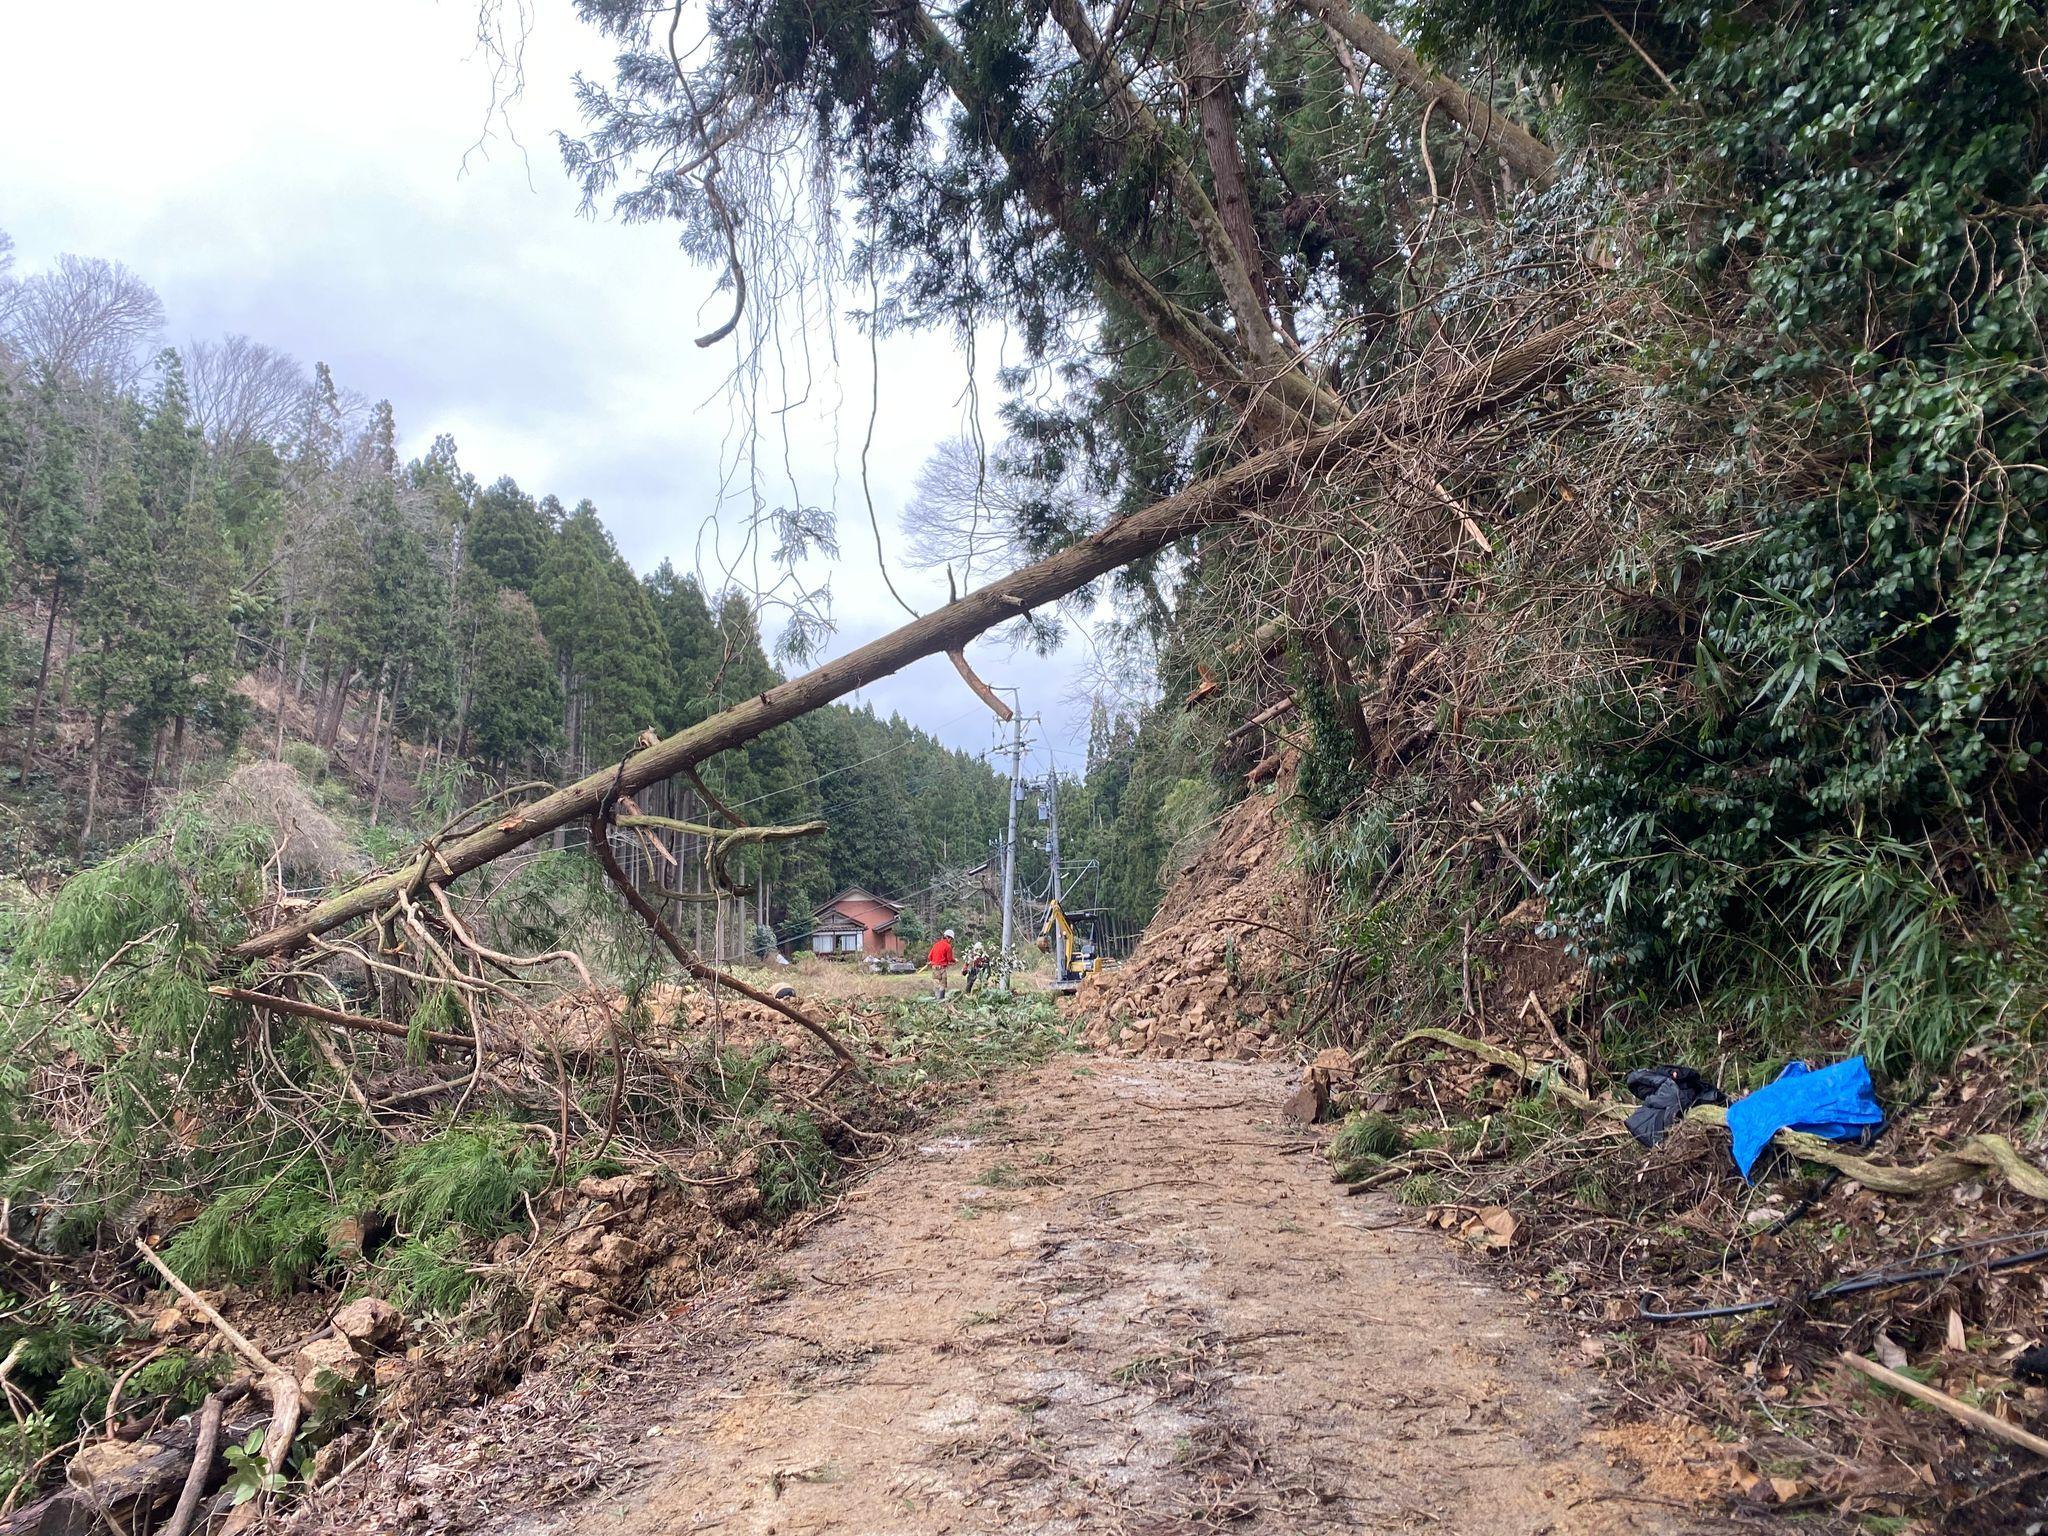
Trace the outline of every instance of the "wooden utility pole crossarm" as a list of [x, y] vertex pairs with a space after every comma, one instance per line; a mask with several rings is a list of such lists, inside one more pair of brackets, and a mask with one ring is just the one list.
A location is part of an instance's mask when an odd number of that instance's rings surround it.
[[1554, 373], [1589, 326], [1577, 319], [1532, 335], [1420, 391], [1253, 456], [1171, 497], [1154, 503], [1049, 558], [1018, 570], [847, 654], [567, 785], [474, 832], [420, 853], [404, 868], [355, 886], [234, 947], [241, 956], [286, 955], [315, 935], [374, 912], [427, 875], [442, 885], [570, 822], [586, 818], [612, 794], [630, 794], [677, 775], [924, 657], [953, 651], [1000, 623], [1059, 600], [1099, 577], [1212, 526], [1227, 523], [1318, 473], [1334, 456], [1386, 439], [1451, 428], [1526, 394]]

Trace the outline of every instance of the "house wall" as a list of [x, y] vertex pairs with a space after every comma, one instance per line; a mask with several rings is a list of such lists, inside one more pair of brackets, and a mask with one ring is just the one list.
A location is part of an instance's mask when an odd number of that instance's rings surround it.
[[815, 953], [839, 955], [855, 952], [873, 955], [903, 954], [903, 944], [892, 928], [882, 928], [897, 915], [895, 909], [883, 902], [852, 898], [822, 907], [817, 915], [820, 922], [842, 919], [857, 926], [860, 930], [857, 951], [847, 946], [848, 935], [842, 932], [815, 932], [811, 941]]

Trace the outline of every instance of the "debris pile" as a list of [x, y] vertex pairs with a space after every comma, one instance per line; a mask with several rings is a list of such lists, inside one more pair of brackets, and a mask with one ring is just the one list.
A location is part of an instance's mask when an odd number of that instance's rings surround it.
[[1071, 1005], [1091, 1045], [1125, 1056], [1185, 1057], [1202, 1060], [1247, 1060], [1278, 1053], [1299, 999], [1292, 977], [1304, 962], [1312, 926], [1310, 881], [1290, 862], [1286, 831], [1277, 796], [1254, 793], [1224, 816], [1213, 842], [1170, 887], [1159, 912], [1125, 965], [1086, 978]]

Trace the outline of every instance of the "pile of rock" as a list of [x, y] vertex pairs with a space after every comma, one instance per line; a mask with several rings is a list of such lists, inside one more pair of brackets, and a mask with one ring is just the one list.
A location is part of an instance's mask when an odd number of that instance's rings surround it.
[[1289, 862], [1286, 830], [1274, 792], [1256, 792], [1225, 816], [1212, 843], [1169, 888], [1159, 913], [1126, 963], [1085, 979], [1072, 1004], [1092, 1045], [1121, 1055], [1246, 1061], [1282, 1051], [1299, 999], [1297, 981], [1313, 928], [1311, 883]]

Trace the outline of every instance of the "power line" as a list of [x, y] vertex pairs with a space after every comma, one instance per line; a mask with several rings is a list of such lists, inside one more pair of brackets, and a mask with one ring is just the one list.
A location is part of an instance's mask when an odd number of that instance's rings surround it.
[[[865, 766], [919, 744], [917, 736], [913, 736], [904, 741], [862, 760], [827, 770], [811, 778], [795, 784], [783, 786], [735, 803], [733, 808], [737, 809], [758, 803], [763, 800], [820, 783], [827, 778]], [[942, 723], [937, 729], [947, 729], [976, 711], [969, 709]], [[981, 752], [966, 755], [985, 758], [992, 749], [985, 749]], [[936, 741], [936, 736], [931, 733], [920, 733]]]

